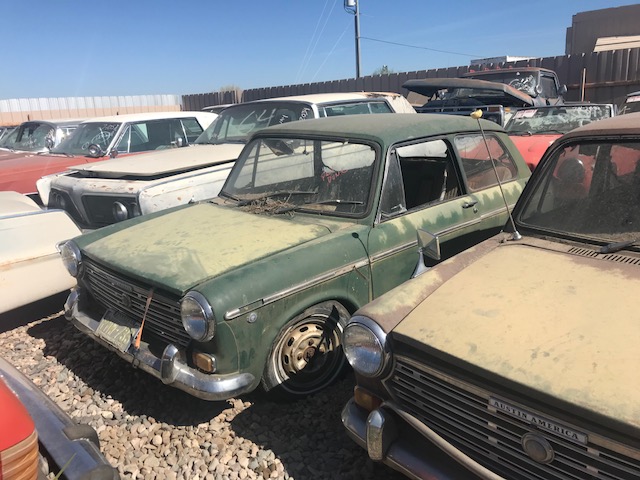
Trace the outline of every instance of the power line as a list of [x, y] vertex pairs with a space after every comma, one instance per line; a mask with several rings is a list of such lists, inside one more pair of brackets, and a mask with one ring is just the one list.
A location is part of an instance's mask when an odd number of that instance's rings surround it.
[[482, 57], [481, 55], [477, 55], [448, 51], [419, 46], [400, 43], [382, 40], [363, 36], [360, 36], [361, 39], [400, 46], [412, 48], [420, 49], [442, 53], [452, 54], [457, 55], [472, 57]]

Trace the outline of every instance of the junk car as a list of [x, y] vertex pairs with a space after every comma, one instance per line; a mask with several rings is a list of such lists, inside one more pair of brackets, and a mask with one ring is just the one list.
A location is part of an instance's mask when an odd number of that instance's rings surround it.
[[223, 400], [258, 388], [298, 398], [326, 387], [344, 371], [345, 360], [341, 350], [342, 330], [352, 311], [411, 277], [415, 262], [416, 230], [424, 228], [441, 234], [444, 258], [498, 232], [506, 220], [507, 209], [500, 193], [502, 187], [508, 204], [514, 204], [529, 175], [529, 168], [500, 126], [482, 120], [490, 156], [477, 122], [470, 118], [434, 115], [396, 114], [336, 117], [288, 123], [260, 130], [245, 146], [218, 197], [121, 222], [75, 238], [61, 247], [63, 260], [78, 283], [65, 304], [65, 315], [77, 328], [133, 364], [170, 385], [207, 400]]
[[[640, 330], [636, 307], [640, 278], [640, 114], [631, 114], [595, 122], [567, 133], [549, 149], [531, 177], [503, 232], [437, 265], [358, 310], [344, 329], [344, 350], [357, 375], [354, 396], [342, 411], [342, 421], [351, 437], [375, 460], [383, 462], [413, 478], [446, 479], [631, 479], [640, 477], [640, 378], [638, 374]], [[427, 251], [437, 252], [437, 235]]]

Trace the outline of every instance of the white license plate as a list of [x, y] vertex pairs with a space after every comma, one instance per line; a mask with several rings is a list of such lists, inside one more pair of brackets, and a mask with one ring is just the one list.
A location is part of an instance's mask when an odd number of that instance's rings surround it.
[[126, 352], [136, 337], [140, 328], [140, 324], [135, 322], [124, 315], [113, 310], [107, 310], [104, 315], [96, 331], [96, 335], [103, 339], [120, 351]]

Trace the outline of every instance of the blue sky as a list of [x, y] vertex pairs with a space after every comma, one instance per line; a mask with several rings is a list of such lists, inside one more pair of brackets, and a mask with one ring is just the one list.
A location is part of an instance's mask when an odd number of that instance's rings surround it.
[[[243, 89], [349, 78], [355, 77], [354, 17], [344, 11], [343, 0], [112, 0], [105, 2], [90, 0], [33, 0], [9, 2], [0, 9], [0, 98], [48, 97], [202, 93], [219, 90], [222, 86], [235, 85]], [[486, 0], [405, 0], [401, 2], [386, 0], [360, 0], [361, 74], [368, 75], [384, 65], [397, 72], [465, 65], [473, 58], [508, 55], [544, 57], [564, 54], [566, 29], [577, 12], [632, 4], [636, 2], [609, 0], [534, 0], [530, 1]]]

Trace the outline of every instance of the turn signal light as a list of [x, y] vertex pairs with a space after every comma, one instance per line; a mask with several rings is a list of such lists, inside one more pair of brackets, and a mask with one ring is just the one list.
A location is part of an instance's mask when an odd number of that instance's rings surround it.
[[359, 386], [354, 387], [354, 399], [356, 404], [368, 411], [372, 411], [378, 408], [382, 403], [382, 399], [373, 394]]
[[210, 373], [214, 373], [216, 370], [216, 360], [214, 356], [210, 354], [201, 352], [194, 351], [192, 354], [192, 360], [196, 367], [205, 372]]
[[25, 439], [0, 453], [0, 478], [4, 480], [23, 479], [36, 479], [38, 476], [38, 471], [39, 459], [37, 435], [35, 429], [32, 434]]

